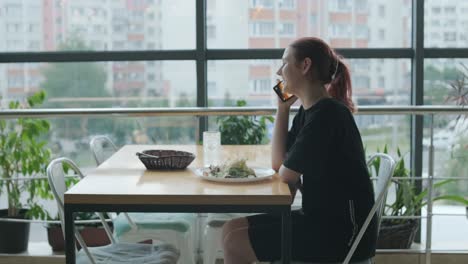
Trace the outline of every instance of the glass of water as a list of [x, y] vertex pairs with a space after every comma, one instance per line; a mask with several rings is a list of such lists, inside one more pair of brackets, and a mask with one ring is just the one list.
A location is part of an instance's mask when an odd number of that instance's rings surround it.
[[221, 136], [219, 131], [207, 131], [203, 132], [203, 151], [204, 163], [204, 167], [209, 167], [207, 166], [213, 165], [215, 166], [220, 165], [220, 158], [221, 140]]

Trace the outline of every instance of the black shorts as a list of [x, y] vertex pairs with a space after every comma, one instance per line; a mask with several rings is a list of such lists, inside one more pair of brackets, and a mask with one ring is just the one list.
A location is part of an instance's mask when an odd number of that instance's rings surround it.
[[[291, 212], [291, 252], [292, 260], [297, 261], [320, 263], [342, 263], [349, 250], [349, 237], [344, 235], [349, 228], [345, 227], [343, 217], [327, 217], [318, 222], [316, 217], [306, 215], [300, 210], [296, 210]], [[246, 217], [249, 224], [248, 233], [250, 242], [255, 253], [259, 261], [275, 261], [280, 259], [282, 254], [281, 241], [282, 222], [280, 214], [259, 214]], [[364, 263], [369, 263], [371, 257], [375, 256], [375, 245], [362, 250], [364, 253], [355, 252], [351, 263], [361, 263], [360, 260]], [[368, 243], [375, 243], [375, 240], [369, 240]]]
[[[273, 261], [281, 259], [281, 229], [281, 216], [272, 214], [259, 214], [246, 217], [249, 223], [249, 227], [248, 231], [250, 242], [259, 261]], [[306, 247], [307, 243], [306, 242], [311, 235], [307, 232], [305, 217], [301, 211], [297, 210], [291, 212], [292, 228], [292, 259], [297, 260], [308, 260], [311, 254], [310, 247]]]

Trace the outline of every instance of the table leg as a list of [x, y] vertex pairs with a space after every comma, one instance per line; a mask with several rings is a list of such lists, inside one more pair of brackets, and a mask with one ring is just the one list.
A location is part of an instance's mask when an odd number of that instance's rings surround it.
[[292, 245], [291, 236], [291, 212], [289, 207], [288, 210], [282, 213], [282, 263], [285, 264], [289, 264], [291, 260], [291, 243]]
[[70, 206], [65, 205], [65, 216], [64, 214], [65, 222], [65, 245], [66, 263], [69, 264], [75, 264], [76, 259], [75, 258], [75, 248], [74, 227], [74, 213]]

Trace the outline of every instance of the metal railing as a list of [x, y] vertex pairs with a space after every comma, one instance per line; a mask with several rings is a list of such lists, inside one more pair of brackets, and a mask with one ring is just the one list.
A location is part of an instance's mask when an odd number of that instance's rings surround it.
[[[277, 109], [273, 107], [188, 107], [166, 108], [154, 108], [144, 107], [142, 108], [83, 108], [49, 109], [25, 109], [13, 110], [5, 109], [0, 111], [0, 119], [27, 117], [34, 118], [56, 117], [87, 116], [139, 117], [154, 116], [209, 116], [232, 115], [274, 115]], [[468, 108], [457, 106], [360, 106], [355, 114], [360, 115], [413, 115], [448, 114], [463, 114], [468, 115]], [[298, 112], [298, 107], [293, 107], [292, 112]]]
[[[251, 115], [258, 116], [275, 114], [277, 108], [269, 107], [187, 107], [183, 108], [81, 108], [59, 109], [36, 109], [0, 110], [0, 119], [31, 118], [67, 117], [74, 116], [86, 117], [91, 116], [122, 117], [177, 116], [192, 116], [196, 117], [207, 116], [240, 115]], [[433, 143], [434, 125], [434, 115], [468, 115], [468, 108], [457, 106], [361, 106], [355, 114], [358, 115], [397, 115], [430, 116], [430, 138], [428, 168], [429, 167], [428, 177], [416, 176], [410, 178], [414, 180], [428, 181], [428, 197], [432, 197], [434, 180], [443, 179], [463, 180], [468, 180], [465, 174], [460, 177], [434, 177], [434, 147]], [[433, 204], [431, 198], [428, 198], [427, 212], [426, 216], [385, 217], [383, 218], [404, 219], [426, 219], [427, 223], [426, 228], [426, 244], [424, 250], [406, 249], [384, 250], [378, 250], [378, 252], [401, 252], [426, 253], [426, 264], [431, 263], [432, 243], [432, 216], [437, 215], [464, 216], [460, 214], [433, 214], [432, 209]], [[46, 177], [36, 177], [32, 178], [24, 177], [19, 180], [28, 180], [44, 178]], [[298, 112], [298, 107], [293, 107], [291, 112]], [[396, 180], [403, 180], [408, 178], [393, 177]]]

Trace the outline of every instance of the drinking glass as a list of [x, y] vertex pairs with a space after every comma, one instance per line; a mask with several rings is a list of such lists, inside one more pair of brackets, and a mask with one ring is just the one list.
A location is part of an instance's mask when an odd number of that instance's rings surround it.
[[220, 158], [221, 140], [221, 136], [219, 131], [207, 131], [203, 132], [203, 146], [204, 166], [207, 167], [213, 165], [215, 166], [220, 165]]

